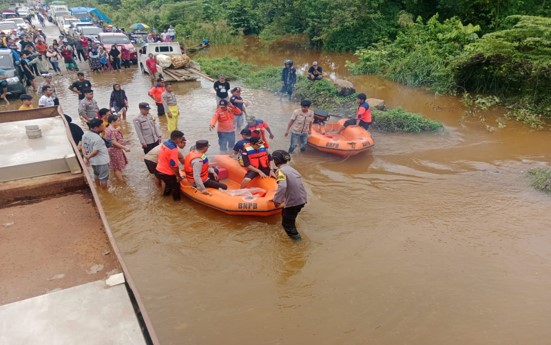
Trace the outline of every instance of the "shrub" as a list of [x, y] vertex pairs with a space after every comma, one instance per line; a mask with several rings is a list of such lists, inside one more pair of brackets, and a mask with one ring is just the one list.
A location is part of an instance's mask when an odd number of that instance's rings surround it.
[[228, 80], [232, 80], [241, 79], [245, 78], [250, 71], [254, 68], [254, 65], [242, 63], [238, 60], [234, 58], [225, 57], [223, 58], [208, 59], [206, 58], [200, 58], [196, 60], [201, 66], [202, 71], [216, 79], [219, 74], [224, 74]]
[[383, 111], [373, 110], [373, 128], [382, 132], [408, 132], [410, 133], [435, 132], [444, 128], [439, 122], [425, 118], [418, 114], [408, 112], [400, 108], [396, 108], [388, 111]]
[[455, 18], [447, 19], [440, 23], [437, 14], [425, 23], [419, 18], [415, 23], [404, 26], [394, 42], [382, 41], [368, 49], [361, 49], [354, 54], [360, 58], [358, 63], [346, 63], [351, 72], [356, 74], [367, 73], [377, 73], [401, 83], [412, 86], [424, 86], [431, 87], [438, 92], [452, 92], [455, 88], [451, 66], [454, 59], [462, 54], [464, 46], [478, 39], [477, 32], [481, 29], [477, 26], [470, 25], [463, 25], [459, 19]]
[[535, 168], [529, 170], [527, 174], [530, 180], [531, 180], [531, 184], [535, 189], [549, 193], [551, 192], [551, 169], [547, 168]]

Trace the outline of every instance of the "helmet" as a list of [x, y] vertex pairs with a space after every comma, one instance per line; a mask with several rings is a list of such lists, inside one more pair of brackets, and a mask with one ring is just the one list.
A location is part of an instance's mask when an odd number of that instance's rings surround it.
[[272, 153], [272, 157], [276, 165], [280, 164], [284, 164], [290, 161], [291, 159], [290, 154], [287, 152], [283, 150], [277, 150]]
[[284, 63], [285, 65], [289, 65], [291, 66], [293, 65], [293, 61], [289, 59], [285, 60]]

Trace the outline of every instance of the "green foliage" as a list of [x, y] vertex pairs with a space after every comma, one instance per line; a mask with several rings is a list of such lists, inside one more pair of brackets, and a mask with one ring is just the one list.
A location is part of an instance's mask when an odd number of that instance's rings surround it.
[[202, 71], [207, 74], [216, 78], [219, 74], [224, 74], [228, 80], [244, 79], [254, 66], [250, 64], [245, 64], [234, 58], [225, 57], [221, 58], [211, 59], [201, 58], [196, 60], [201, 66]]
[[535, 189], [549, 193], [551, 193], [551, 169], [547, 168], [535, 168], [529, 170], [527, 174], [531, 182], [531, 184]]
[[540, 115], [551, 117], [551, 66], [548, 61], [551, 54], [551, 18], [520, 16], [513, 16], [506, 19], [504, 23], [507, 29], [485, 35], [479, 40], [465, 47], [465, 53], [455, 62], [453, 67], [454, 79], [458, 86], [470, 92], [496, 95], [507, 100], [513, 109], [510, 113], [511, 117], [525, 121], [535, 127], [541, 127]]
[[268, 91], [274, 92], [278, 92], [281, 87], [280, 79], [281, 81], [281, 68], [274, 67], [270, 67], [255, 71], [251, 71], [243, 78], [245, 81], [247, 86], [251, 88], [260, 89], [264, 89]]
[[297, 76], [297, 82], [295, 86], [294, 96], [298, 99], [307, 99], [311, 101], [315, 104], [331, 104], [332, 101], [336, 99], [337, 90], [334, 85], [330, 81], [326, 80], [321, 80], [313, 82], [305, 77], [303, 76]]
[[261, 30], [262, 23], [260, 13], [253, 8], [251, 2], [247, 0], [233, 0], [228, 2], [226, 6], [227, 12], [227, 20], [230, 26], [233, 28], [234, 32], [242, 32], [246, 35], [259, 34]]
[[388, 111], [384, 111], [372, 110], [373, 118], [373, 123], [372, 127], [377, 130], [383, 132], [405, 132], [412, 133], [431, 132], [435, 132], [443, 129], [443, 126], [439, 122], [425, 118], [418, 114], [408, 112], [400, 108], [396, 108]]
[[394, 42], [383, 41], [376, 44], [371, 48], [358, 50], [356, 54], [361, 60], [357, 63], [347, 63], [352, 73], [376, 73], [381, 74], [395, 81], [412, 86], [429, 86], [438, 92], [449, 92], [454, 89], [453, 76], [451, 67], [453, 60], [462, 54], [464, 46], [478, 39], [477, 32], [481, 29], [477, 26], [469, 25], [464, 26], [458, 18], [452, 18], [440, 22], [437, 14], [425, 23], [420, 18], [414, 23], [403, 27]]

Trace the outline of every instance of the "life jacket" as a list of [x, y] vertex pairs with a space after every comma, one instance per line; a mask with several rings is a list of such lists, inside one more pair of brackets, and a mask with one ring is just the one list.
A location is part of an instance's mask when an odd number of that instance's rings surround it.
[[269, 156], [267, 151], [264, 145], [260, 145], [259, 149], [255, 150], [249, 142], [245, 146], [245, 151], [251, 165], [256, 168], [269, 168]]
[[208, 171], [209, 165], [207, 156], [203, 153], [193, 150], [185, 157], [184, 164], [184, 170], [186, 178], [190, 183], [194, 183], [193, 170], [192, 161], [196, 159], [196, 158], [200, 158], [203, 162], [202, 168], [200, 176], [203, 182], [208, 179]]
[[[368, 103], [366, 102], [364, 102], [360, 104], [358, 108], [357, 117], [361, 119], [360, 120], [367, 123], [371, 123], [372, 121], [371, 110]], [[360, 115], [360, 110], [365, 110], [361, 113]]]

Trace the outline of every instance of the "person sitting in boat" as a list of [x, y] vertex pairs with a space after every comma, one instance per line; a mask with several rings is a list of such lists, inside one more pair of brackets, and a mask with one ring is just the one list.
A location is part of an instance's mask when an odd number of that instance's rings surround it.
[[174, 201], [180, 201], [180, 187], [179, 182], [183, 179], [180, 174], [178, 162], [185, 163], [183, 157], [178, 148], [184, 148], [186, 140], [184, 136], [184, 133], [178, 130], [173, 130], [170, 135], [170, 139], [163, 142], [159, 151], [155, 176], [165, 183], [164, 197], [165, 196], [172, 194]]
[[221, 188], [226, 190], [228, 185], [218, 182], [218, 175], [216, 169], [209, 166], [209, 162], [206, 153], [210, 145], [207, 140], [198, 140], [195, 145], [184, 159], [184, 170], [186, 179], [198, 190], [202, 193], [208, 195], [212, 195], [206, 188]]
[[270, 129], [269, 125], [264, 121], [260, 119], [255, 118], [254, 116], [249, 116], [251, 117], [247, 117], [247, 128], [251, 131], [252, 137], [260, 137], [264, 144], [265, 148], [269, 148], [269, 144], [266, 138], [265, 131], [269, 132], [270, 139], [274, 139], [274, 136]]
[[318, 65], [318, 62], [316, 61], [315, 60], [308, 70], [308, 76], [307, 74], [308, 79], [313, 80], [311, 81], [320, 80], [323, 78], [322, 67]]
[[251, 131], [247, 128], [243, 129], [242, 129], [240, 133], [242, 137], [242, 139], [237, 142], [234, 146], [233, 148], [234, 154], [234, 156], [236, 156], [238, 161], [241, 166], [243, 166], [242, 153], [245, 149], [245, 145], [249, 143], [250, 143], [251, 135]]
[[316, 109], [314, 112], [314, 116], [313, 125], [317, 125], [317, 129], [321, 134], [325, 135], [326, 133], [325, 125], [330, 116], [329, 115], [326, 111], [320, 109]]
[[247, 172], [244, 177], [241, 183], [241, 189], [245, 188], [252, 179], [258, 176], [262, 178], [266, 178], [271, 176], [275, 178], [276, 177], [271, 167], [272, 158], [267, 149], [264, 147], [262, 139], [258, 137], [252, 137], [249, 144], [245, 144], [245, 149], [242, 153], [243, 165], [247, 168]]
[[366, 129], [367, 131], [372, 122], [371, 110], [368, 103], [366, 101], [367, 98], [365, 93], [361, 93], [357, 95], [356, 100], [358, 104], [358, 109], [356, 114], [356, 118], [353, 118], [346, 121], [343, 126], [338, 132], [339, 135], [347, 126], [355, 125]]

